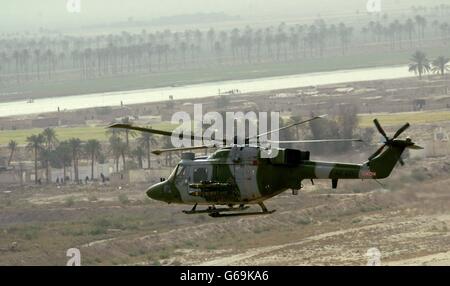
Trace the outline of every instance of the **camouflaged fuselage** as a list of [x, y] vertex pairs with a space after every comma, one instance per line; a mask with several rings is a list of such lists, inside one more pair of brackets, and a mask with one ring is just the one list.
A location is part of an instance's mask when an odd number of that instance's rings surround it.
[[[360, 164], [351, 164], [313, 161], [309, 160], [302, 160], [296, 164], [280, 162], [272, 159], [261, 158], [259, 147], [244, 146], [246, 147], [235, 146], [220, 149], [208, 157], [196, 158], [192, 160], [181, 160], [168, 179], [149, 188], [147, 192], [149, 197], [169, 203], [217, 205], [251, 204], [261, 202], [279, 194], [289, 189], [297, 190], [301, 188], [301, 181], [307, 179], [377, 179], [387, 177], [395, 166], [405, 148], [401, 146], [390, 147], [374, 159]], [[286, 149], [278, 149], [282, 151]]]

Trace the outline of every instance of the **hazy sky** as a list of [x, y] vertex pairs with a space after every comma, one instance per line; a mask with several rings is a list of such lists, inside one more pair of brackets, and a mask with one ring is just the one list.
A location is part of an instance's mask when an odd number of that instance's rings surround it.
[[[60, 29], [60, 28], [81, 26], [88, 24], [113, 22], [126, 20], [130, 16], [137, 20], [146, 20], [162, 16], [203, 12], [224, 12], [231, 15], [239, 15], [244, 18], [269, 17], [281, 17], [285, 15], [308, 15], [315, 16], [319, 14], [340, 13], [352, 13], [357, 10], [364, 11], [368, 0], [233, 0], [81, 0], [81, 13], [69, 13], [66, 7], [68, 1], [78, 1], [76, 0], [0, 0], [0, 30], [5, 31], [28, 29], [34, 29], [39, 27]], [[412, 5], [426, 5], [445, 2], [445, 0], [381, 0], [385, 9], [410, 7]]]

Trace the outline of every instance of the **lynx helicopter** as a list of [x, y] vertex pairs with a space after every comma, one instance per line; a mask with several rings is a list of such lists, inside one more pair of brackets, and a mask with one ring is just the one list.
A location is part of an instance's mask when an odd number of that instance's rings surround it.
[[[215, 152], [208, 156], [196, 157], [193, 152], [182, 153], [181, 159], [168, 178], [148, 188], [146, 193], [150, 198], [168, 203], [172, 203], [193, 205], [192, 209], [183, 211], [187, 214], [193, 214], [206, 213], [213, 217], [270, 214], [276, 210], [268, 210], [264, 204], [265, 201], [289, 189], [295, 194], [301, 189], [303, 180], [325, 179], [331, 180], [332, 189], [336, 189], [340, 179], [382, 179], [388, 177], [397, 163], [404, 164], [401, 156], [406, 148], [415, 149], [423, 149], [418, 146], [408, 137], [404, 140], [396, 139], [410, 126], [407, 122], [390, 139], [376, 118], [374, 124], [385, 141], [366, 161], [360, 164], [325, 162], [310, 160], [310, 152], [286, 148], [277, 148], [277, 155], [272, 158], [261, 158], [261, 151], [265, 148], [260, 144], [253, 146], [249, 144], [251, 138], [245, 138], [244, 144], [238, 145], [235, 137], [234, 144], [229, 145], [223, 140], [224, 147], [205, 145], [192, 147], [157, 150], [151, 152], [157, 155], [167, 152], [218, 148]], [[172, 136], [172, 132], [123, 124], [113, 124], [108, 128], [120, 128], [168, 136]], [[346, 142], [363, 141], [359, 139], [333, 139], [327, 140], [269, 141], [269, 143], [277, 143]], [[259, 138], [264, 135], [282, 130], [324, 117], [318, 116], [293, 124], [255, 136]], [[261, 212], [244, 212], [252, 204], [258, 204], [261, 208]], [[207, 205], [207, 209], [197, 210], [197, 205]], [[191, 140], [203, 139], [190, 134]]]

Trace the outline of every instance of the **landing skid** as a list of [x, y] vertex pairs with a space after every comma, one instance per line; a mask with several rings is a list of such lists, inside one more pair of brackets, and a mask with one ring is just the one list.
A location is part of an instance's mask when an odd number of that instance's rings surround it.
[[183, 210], [183, 213], [188, 214], [196, 214], [207, 213], [209, 214], [214, 213], [223, 212], [240, 211], [245, 210], [249, 208], [249, 206], [245, 206], [243, 207], [225, 208], [220, 208], [210, 207], [206, 209], [202, 210], [194, 210], [196, 209], [190, 210]]
[[[264, 204], [261, 202], [259, 204], [262, 210], [261, 212], [240, 212], [249, 208], [249, 206], [240, 205], [239, 207], [219, 208], [212, 206], [206, 209], [202, 210], [196, 210], [197, 204], [190, 210], [184, 210], [183, 213], [188, 214], [199, 214], [206, 213], [210, 216], [215, 218], [220, 217], [243, 216], [258, 215], [262, 215], [271, 214], [275, 212], [275, 210], [268, 211]], [[228, 213], [232, 211], [234, 213]]]
[[215, 218], [220, 217], [226, 217], [239, 216], [243, 216], [260, 215], [265, 215], [274, 213], [277, 210], [270, 210], [272, 211], [262, 212], [251, 212], [233, 213], [228, 213], [224, 214], [220, 213], [211, 213], [208, 215]]

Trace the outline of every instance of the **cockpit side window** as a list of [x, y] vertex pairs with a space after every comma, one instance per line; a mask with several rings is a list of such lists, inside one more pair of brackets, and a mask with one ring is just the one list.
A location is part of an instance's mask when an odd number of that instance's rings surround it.
[[207, 181], [208, 179], [208, 172], [207, 168], [203, 167], [199, 167], [199, 168], [194, 169], [193, 176], [193, 182], [195, 183], [199, 183], [203, 181]]

